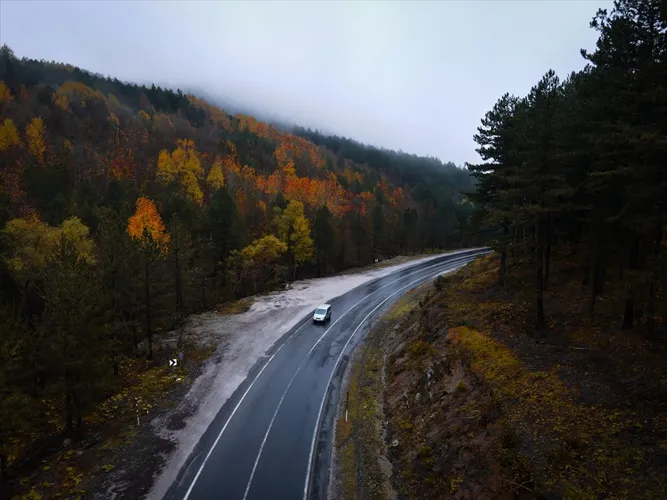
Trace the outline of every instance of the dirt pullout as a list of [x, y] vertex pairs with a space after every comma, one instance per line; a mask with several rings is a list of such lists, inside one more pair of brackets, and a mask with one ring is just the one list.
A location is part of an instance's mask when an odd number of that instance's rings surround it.
[[[498, 256], [487, 256], [421, 289], [419, 298], [411, 296], [396, 304], [368, 339], [350, 370], [348, 423], [339, 414], [331, 498], [388, 498], [395, 494], [398, 499], [535, 499], [540, 498], [587, 499], [667, 498], [667, 368], [664, 363], [667, 348], [662, 341], [648, 341], [641, 331], [618, 331], [616, 303], [622, 303], [624, 289], [606, 288], [605, 300], [591, 317], [579, 277], [571, 262], [554, 255], [550, 281], [559, 285], [544, 293], [549, 330], [537, 332], [532, 327], [531, 267], [516, 266], [503, 289], [497, 284]], [[391, 464], [393, 493], [387, 487], [382, 465], [373, 473], [368, 464], [382, 464], [378, 459], [386, 452]]]

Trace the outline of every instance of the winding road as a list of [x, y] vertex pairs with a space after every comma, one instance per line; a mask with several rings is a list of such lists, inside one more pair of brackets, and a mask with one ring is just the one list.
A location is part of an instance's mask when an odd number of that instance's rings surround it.
[[455, 270], [488, 251], [484, 249], [460, 251], [410, 266], [360, 286], [330, 301], [333, 307], [331, 321], [326, 325], [313, 324], [310, 316], [306, 317], [273, 346], [251, 371], [247, 379], [224, 405], [198, 444], [165, 498], [177, 500], [288, 500], [325, 499], [328, 484], [333, 420], [339, 396], [341, 379], [351, 352], [376, 318], [404, 293], [444, 272]]

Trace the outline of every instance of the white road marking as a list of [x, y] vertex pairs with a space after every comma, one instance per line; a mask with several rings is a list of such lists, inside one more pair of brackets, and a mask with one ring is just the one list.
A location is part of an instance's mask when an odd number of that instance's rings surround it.
[[[272, 418], [266, 431], [261, 444], [249, 478], [247, 486], [244, 493], [243, 500], [246, 500], [248, 494], [259, 462], [265, 445], [277, 415], [288, 392], [297, 376], [304, 365], [310, 358], [311, 353], [319, 343], [334, 326], [349, 312], [369, 297], [384, 288], [406, 277], [403, 277], [389, 283], [372, 292], [356, 303], [342, 314], [320, 337], [299, 365], [283, 394], [273, 414]], [[444, 265], [440, 263], [422, 269], [421, 271], [437, 266]], [[420, 271], [416, 271], [407, 275], [416, 274]]]
[[269, 364], [273, 358], [277, 355], [285, 344], [304, 327], [308, 324], [308, 320], [306, 320], [276, 351], [264, 365], [244, 393], [228, 418], [217, 437], [203, 461], [184, 497], [183, 500], [187, 500], [193, 489], [206, 463], [222, 436], [232, 418], [259, 377]]
[[[213, 451], [217, 445], [228, 425], [238, 409], [265, 369], [286, 344], [304, 327], [310, 322], [307, 320], [295, 331], [288, 338], [270, 357], [252, 381], [227, 419], [216, 439], [205, 457], [189, 487], [183, 499], [183, 500], [187, 500], [192, 492], [196, 483]], [[352, 306], [331, 325], [320, 337], [308, 353], [309, 354], [304, 358], [307, 359], [315, 348], [325, 336], [335, 325], [341, 319], [350, 311], [356, 307], [365, 300], [384, 288], [403, 279], [408, 276], [439, 266], [467, 258], [468, 256], [464, 257], [456, 258], [448, 262], [442, 262], [428, 266], [424, 268], [407, 273], [406, 275], [390, 282], [367, 295]], [[312, 451], [313, 446], [311, 444], [311, 457], [309, 460], [309, 469], [306, 481], [306, 489], [308, 484], [310, 476], [310, 469], [312, 458]], [[259, 460], [261, 453], [261, 447], [260, 450], [260, 455], [258, 455], [253, 472]], [[246, 495], [249, 489], [250, 482], [246, 491]], [[319, 414], [317, 421], [319, 422], [320, 415]], [[454, 256], [457, 254], [448, 254]], [[284, 398], [287, 391], [283, 395]], [[328, 383], [327, 385], [327, 392], [328, 390]], [[320, 407], [320, 414], [322, 409]], [[330, 384], [331, 379], [329, 381]]]
[[[371, 315], [386, 302], [401, 291], [419, 281], [426, 281], [443, 273], [443, 271], [439, 271], [430, 275], [425, 278], [423, 277], [413, 281], [407, 285], [399, 289], [381, 302], [360, 322], [358, 326], [350, 336], [343, 348], [335, 364], [328, 381], [325, 392], [323, 396], [316, 420], [314, 433], [312, 438], [309, 459], [304, 487], [304, 491], [303, 500], [307, 500], [308, 488], [310, 480], [314, 449], [319, 431], [319, 425], [325, 401], [328, 394], [328, 390], [339, 363], [342, 358], [349, 343], [354, 337], [356, 333], [364, 324]], [[455, 269], [450, 270], [454, 271]]]

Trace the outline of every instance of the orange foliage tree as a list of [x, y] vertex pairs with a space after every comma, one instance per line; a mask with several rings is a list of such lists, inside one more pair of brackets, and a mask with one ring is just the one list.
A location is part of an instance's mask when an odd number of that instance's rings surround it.
[[127, 230], [129, 236], [138, 241], [143, 245], [147, 245], [151, 242], [155, 243], [162, 251], [167, 249], [169, 242], [169, 235], [166, 231], [164, 223], [153, 201], [146, 197], [141, 197], [137, 199], [135, 213], [129, 218]]
[[0, 81], [0, 104], [11, 101], [13, 98], [10, 90], [4, 82], [5, 81]]
[[137, 200], [135, 214], [128, 219], [127, 234], [134, 240], [138, 242], [141, 250], [139, 254], [143, 265], [144, 297], [145, 313], [146, 335], [148, 342], [147, 358], [152, 360], [152, 300], [151, 285], [153, 276], [151, 272], [156, 261], [167, 254], [170, 237], [166, 231], [165, 226], [153, 201], [145, 197], [141, 197]]

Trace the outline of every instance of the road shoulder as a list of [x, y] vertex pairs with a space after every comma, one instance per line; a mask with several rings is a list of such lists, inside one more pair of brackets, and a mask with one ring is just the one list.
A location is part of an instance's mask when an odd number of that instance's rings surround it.
[[344, 376], [336, 417], [332, 463], [328, 493], [328, 498], [392, 500], [398, 497], [392, 483], [392, 465], [388, 457], [391, 444], [387, 442], [387, 423], [385, 411], [386, 369], [387, 356], [399, 338], [397, 331], [401, 322], [409, 313], [428, 294], [433, 285], [431, 281], [410, 291], [398, 300], [377, 322], [355, 350]]
[[[38, 462], [23, 466], [18, 493], [33, 498], [145, 498], [162, 499], [213, 419], [258, 362], [296, 324], [318, 304], [392, 272], [436, 258], [443, 254], [432, 254], [416, 257], [400, 257], [351, 274], [293, 282], [287, 289], [223, 305], [217, 310], [190, 316], [183, 329], [154, 336], [154, 361], [147, 364], [139, 352], [132, 362], [146, 364], [144, 370], [130, 370], [120, 365], [119, 388], [85, 418], [81, 435], [68, 439], [54, 437], [40, 446]], [[177, 368], [170, 368], [167, 363], [179, 351], [184, 355]], [[139, 372], [139, 376], [129, 378], [124, 375]]]
[[[667, 430], [664, 407], [665, 349], [663, 340], [649, 342], [638, 333], [610, 328], [625, 290], [609, 288], [593, 319], [587, 312], [586, 292], [570, 260], [555, 258], [551, 276], [569, 291], [549, 290], [549, 332], [537, 332], [531, 327], [532, 303], [527, 284], [533, 279], [532, 269], [516, 268], [505, 287], [498, 286], [499, 257], [495, 254], [474, 261], [452, 275], [436, 280], [419, 300], [396, 305], [367, 338], [366, 351], [360, 350], [349, 370], [346, 391], [350, 393], [347, 423], [338, 414], [335, 459], [330, 498], [442, 498], [462, 499], [475, 498], [522, 499], [667, 498]], [[390, 461], [392, 491], [387, 489], [387, 476], [368, 475], [369, 464], [380, 464], [382, 455]]]

